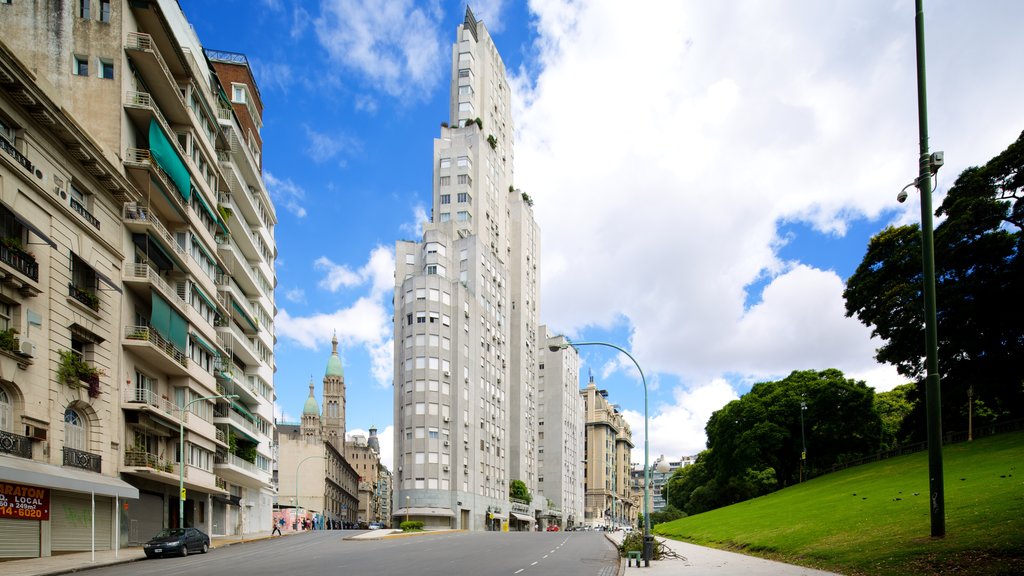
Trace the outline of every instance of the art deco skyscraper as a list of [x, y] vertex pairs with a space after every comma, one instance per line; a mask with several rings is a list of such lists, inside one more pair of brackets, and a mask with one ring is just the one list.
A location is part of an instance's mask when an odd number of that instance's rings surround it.
[[513, 187], [513, 129], [510, 91], [503, 62], [485, 26], [468, 9], [452, 49], [450, 121], [442, 125], [440, 137], [434, 140], [433, 209], [421, 242], [401, 241], [396, 244], [395, 333], [395, 439], [394, 518], [422, 520], [427, 526], [469, 529], [496, 529], [509, 519], [508, 483], [520, 478], [532, 489], [536, 487], [535, 429], [537, 418], [535, 400], [538, 298], [539, 230], [533, 218], [531, 199]]

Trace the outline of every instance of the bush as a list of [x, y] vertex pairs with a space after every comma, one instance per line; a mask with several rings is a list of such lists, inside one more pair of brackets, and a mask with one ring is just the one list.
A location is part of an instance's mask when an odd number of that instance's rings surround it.
[[[643, 553], [643, 535], [642, 531], [634, 531], [626, 535], [622, 543], [619, 547], [619, 551], [620, 557], [625, 557], [629, 551], [635, 551]], [[652, 551], [652, 560], [657, 560], [661, 559], [665, 552], [663, 545], [655, 539]]]
[[422, 521], [403, 521], [400, 525], [400, 529], [404, 532], [422, 531], [424, 524]]

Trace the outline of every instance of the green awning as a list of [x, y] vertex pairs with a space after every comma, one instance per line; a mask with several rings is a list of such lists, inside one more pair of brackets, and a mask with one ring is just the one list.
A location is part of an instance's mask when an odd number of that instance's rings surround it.
[[222, 271], [216, 260], [206, 249], [202, 242], [198, 240], [194, 235], [192, 239], [193, 244], [197, 246], [202, 253], [207, 257], [211, 265], [215, 266], [218, 271]]
[[209, 205], [206, 201], [201, 192], [193, 188], [193, 194], [198, 198], [199, 202], [205, 211], [211, 219], [215, 222], [219, 222], [219, 219], [216, 213], [211, 209]]
[[170, 330], [170, 309], [169, 305], [156, 291], [152, 291], [152, 299], [150, 323], [150, 327], [166, 338], [169, 338]]
[[252, 327], [255, 331], [259, 329], [257, 324], [246, 311], [243, 310], [235, 300], [232, 300], [232, 305]]
[[191, 332], [191, 337], [194, 342], [202, 347], [208, 351], [211, 355], [215, 356], [219, 356], [219, 353], [207, 342], [199, 335], [195, 332]]
[[170, 331], [169, 338], [173, 344], [183, 351], [187, 350], [188, 336], [188, 322], [174, 310], [170, 310]]
[[255, 422], [256, 417], [250, 412], [242, 405], [232, 400], [231, 403], [232, 406], [237, 409], [238, 412], [252, 421]]
[[150, 153], [160, 166], [171, 178], [183, 199], [187, 202], [190, 200], [191, 188], [191, 180], [190, 175], [185, 165], [155, 119], [151, 119], [149, 134]]
[[208, 297], [205, 294], [196, 284], [192, 284], [192, 288], [195, 293], [215, 312], [217, 308], [216, 304]]

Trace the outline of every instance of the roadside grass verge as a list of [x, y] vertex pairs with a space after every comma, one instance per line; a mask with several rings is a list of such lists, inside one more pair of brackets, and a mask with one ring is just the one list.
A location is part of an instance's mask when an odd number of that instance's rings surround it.
[[703, 545], [739, 551], [791, 563], [852, 575], [917, 575], [948, 574], [997, 575], [1024, 574], [1024, 432], [1014, 432], [943, 447], [946, 536], [938, 540], [930, 537], [927, 451], [838, 471], [750, 501], [655, 526], [653, 530], [658, 535]]

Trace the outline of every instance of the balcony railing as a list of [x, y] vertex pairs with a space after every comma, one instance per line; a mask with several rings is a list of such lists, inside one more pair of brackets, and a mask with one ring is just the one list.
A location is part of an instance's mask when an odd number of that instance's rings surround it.
[[101, 472], [101, 456], [84, 451], [67, 447], [63, 447], [63, 465], [76, 467], [99, 473]]
[[188, 412], [181, 411], [178, 406], [167, 399], [157, 395], [156, 393], [150, 390], [131, 387], [123, 390], [123, 402], [130, 404], [146, 404], [155, 408], [171, 417], [186, 423], [188, 422]]
[[145, 263], [137, 263], [126, 261], [123, 268], [123, 277], [126, 279], [141, 279], [147, 281], [158, 289], [164, 297], [171, 301], [175, 301], [182, 309], [187, 309], [187, 304], [179, 290], [170, 286], [159, 274], [158, 272]]
[[72, 283], [69, 283], [69, 296], [80, 302], [95, 311], [99, 311], [99, 296], [93, 291], [83, 287], [76, 286]]
[[172, 203], [181, 214], [187, 213], [188, 207], [177, 192], [177, 187], [168, 175], [153, 158], [150, 150], [142, 148], [127, 148], [123, 163], [150, 168], [153, 173], [160, 184], [167, 192], [165, 196], [168, 201]]
[[[125, 466], [130, 467], [143, 467], [169, 473], [176, 473], [176, 464], [171, 461], [153, 454], [143, 451], [130, 450], [125, 452]], [[184, 471], [184, 476], [188, 476], [187, 466]]]
[[227, 409], [226, 414], [223, 412], [219, 412], [215, 411], [215, 417], [226, 417], [241, 428], [243, 428], [255, 434], [261, 433], [254, 423], [231, 409]]
[[215, 458], [215, 464], [226, 465], [231, 465], [242, 469], [253, 474], [264, 472], [254, 464], [232, 454], [227, 454], [222, 456], [218, 454]]
[[0, 453], [12, 455], [30, 459], [32, 458], [32, 452], [31, 439], [27, 437], [0, 430]]
[[12, 267], [34, 281], [38, 281], [39, 266], [34, 257], [19, 249], [0, 244], [0, 261]]
[[147, 207], [140, 206], [135, 203], [126, 203], [123, 208], [123, 218], [125, 222], [142, 222], [150, 225], [172, 250], [179, 256], [183, 257], [187, 255], [186, 250], [179, 245], [156, 216], [152, 214]]
[[[162, 70], [166, 78], [171, 86], [176, 86], [176, 82], [160, 52], [153, 43], [152, 36], [146, 33], [138, 32], [129, 32], [126, 41], [125, 48], [131, 50], [137, 50], [150, 52], [154, 55], [155, 59]], [[184, 98], [178, 93], [179, 99]]]
[[188, 368], [188, 356], [158, 332], [147, 326], [135, 326], [129, 325], [125, 327], [125, 332], [124, 339], [134, 341], [147, 341], [162, 351], [183, 367]]
[[87, 221], [92, 224], [95, 228], [100, 229], [100, 222], [93, 214], [89, 212], [83, 204], [74, 198], [70, 198], [70, 205], [72, 209], [78, 213]]

